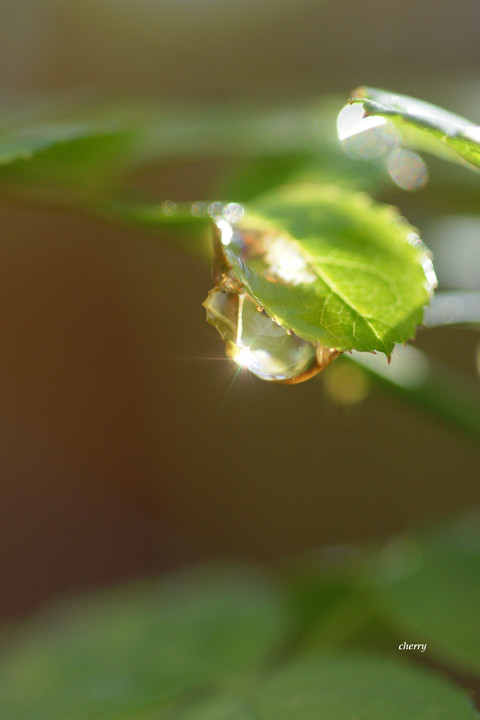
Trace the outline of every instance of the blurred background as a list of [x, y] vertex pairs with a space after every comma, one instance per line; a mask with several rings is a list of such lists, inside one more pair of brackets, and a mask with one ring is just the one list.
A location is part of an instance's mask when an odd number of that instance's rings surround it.
[[[274, 386], [240, 374], [236, 380], [216, 331], [206, 324], [201, 304], [212, 284], [208, 265], [176, 251], [175, 244], [95, 220], [76, 212], [29, 205], [5, 197], [0, 203], [2, 238], [0, 246], [0, 471], [1, 477], [0, 618], [24, 615], [50, 597], [212, 557], [268, 562], [319, 545], [381, 537], [480, 502], [480, 456], [476, 447], [441, 422], [378, 391], [361, 392], [357, 402], [339, 402], [334, 382], [321, 378], [295, 387]], [[475, 0], [439, 3], [434, 0], [394, 2], [340, 0], [332, 1], [125, 0], [5, 0], [0, 5], [0, 81], [4, 97], [38, 98], [64, 92], [74, 102], [93, 90], [103, 96], [139, 96], [160, 102], [177, 100], [294, 103], [328, 92], [339, 96], [339, 110], [353, 87], [364, 83], [422, 97], [480, 121], [480, 8]], [[428, 244], [448, 251], [451, 235], [442, 231], [441, 214], [460, 212], [453, 199], [437, 198], [433, 184], [414, 196], [392, 192], [390, 198], [423, 233]], [[216, 176], [215, 163], [196, 163], [148, 177], [149, 192], [159, 199], [208, 197]], [[419, 332], [418, 346], [478, 380], [474, 357], [479, 335], [472, 330], [444, 329]], [[466, 286], [479, 288], [478, 225], [470, 218], [462, 247], [472, 270]], [[439, 275], [448, 288], [450, 263], [440, 259]]]

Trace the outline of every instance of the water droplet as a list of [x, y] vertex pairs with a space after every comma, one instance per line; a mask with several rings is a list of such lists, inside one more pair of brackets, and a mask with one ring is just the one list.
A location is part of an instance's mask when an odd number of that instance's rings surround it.
[[215, 218], [222, 215], [224, 205], [220, 202], [212, 202], [208, 207], [207, 212], [210, 217]]
[[337, 120], [337, 131], [339, 139], [345, 152], [352, 158], [366, 160], [377, 158], [392, 150], [399, 142], [398, 134], [391, 122], [380, 116], [364, 116], [363, 104], [355, 102], [344, 107], [339, 114]]
[[432, 255], [423, 241], [416, 232], [410, 232], [407, 236], [407, 242], [413, 247], [422, 251], [420, 260], [426, 278], [425, 287], [430, 297], [433, 295], [433, 291], [438, 287], [438, 281], [433, 264]]
[[228, 222], [220, 217], [216, 217], [215, 223], [220, 233], [220, 240], [222, 245], [226, 246], [230, 245], [234, 235], [234, 231], [232, 225]]
[[415, 191], [424, 187], [428, 180], [428, 172], [427, 167], [424, 161], [417, 153], [403, 149], [396, 149], [388, 155], [387, 164], [387, 169], [392, 180], [401, 188], [408, 191]]
[[177, 210], [177, 206], [176, 202], [169, 200], [164, 201], [161, 206], [162, 213], [168, 216], [171, 216], [175, 214]]
[[[316, 279], [303, 255], [291, 239], [268, 232], [246, 229], [217, 215], [214, 220], [217, 228], [214, 249], [214, 276], [217, 286], [209, 293], [204, 305], [207, 312], [207, 319], [218, 331], [227, 344], [227, 354], [239, 365], [246, 368], [261, 379], [292, 384], [308, 379], [326, 367], [340, 352], [300, 338], [291, 329], [283, 327], [278, 318], [269, 316], [262, 307], [248, 295], [233, 273], [225, 256], [227, 247], [243, 260], [254, 261], [256, 271], [264, 273], [267, 278], [290, 285], [312, 282]], [[228, 216], [236, 216], [237, 209]]]
[[242, 218], [245, 213], [244, 207], [238, 203], [229, 203], [223, 210], [223, 216], [226, 221], [233, 223], [238, 222]]
[[464, 135], [465, 135], [470, 139], [477, 143], [480, 142], [480, 126], [476, 126], [472, 125], [464, 129]]
[[422, 255], [421, 263], [425, 274], [426, 280], [425, 285], [426, 289], [430, 296], [432, 296], [434, 291], [438, 285], [438, 281], [433, 264], [431, 253], [427, 249]]
[[207, 206], [205, 202], [198, 201], [191, 204], [191, 214], [196, 217], [205, 217], [207, 214]]
[[407, 240], [409, 244], [416, 248], [419, 247], [423, 246], [423, 243], [419, 235], [415, 232], [410, 232], [407, 236]]
[[316, 278], [315, 274], [310, 270], [305, 258], [292, 241], [288, 238], [280, 236], [281, 237], [273, 238], [266, 244], [265, 261], [268, 266], [268, 275], [285, 283], [291, 285], [295, 285], [314, 282]]
[[227, 353], [235, 362], [263, 380], [285, 383], [293, 383], [305, 380], [322, 370], [338, 353], [299, 338], [288, 330], [278, 325], [263, 312], [258, 312], [258, 306], [248, 294], [227, 292], [224, 286], [221, 285], [210, 292], [204, 304], [207, 311], [207, 319], [218, 331], [227, 343]]
[[220, 286], [211, 290], [204, 303], [207, 313], [207, 321], [215, 327], [224, 340], [231, 342], [237, 337], [237, 328], [239, 312], [239, 302], [240, 294], [232, 291], [224, 286]]

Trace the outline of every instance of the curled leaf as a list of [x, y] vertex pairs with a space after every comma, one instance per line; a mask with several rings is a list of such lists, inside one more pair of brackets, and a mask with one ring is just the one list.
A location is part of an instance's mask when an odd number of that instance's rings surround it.
[[475, 170], [480, 169], [480, 127], [460, 116], [449, 112], [432, 104], [410, 97], [368, 87], [360, 87], [353, 93], [350, 103], [361, 103], [366, 118], [385, 118], [392, 122], [400, 134], [403, 145], [424, 151], [455, 162], [459, 162]]

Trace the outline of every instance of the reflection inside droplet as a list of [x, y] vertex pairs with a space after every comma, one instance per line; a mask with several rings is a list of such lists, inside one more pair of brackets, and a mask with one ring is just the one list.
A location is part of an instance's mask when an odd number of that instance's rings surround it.
[[413, 191], [421, 189], [428, 182], [428, 172], [426, 164], [423, 160], [417, 153], [403, 149], [396, 149], [389, 154], [387, 161], [387, 168], [390, 176], [395, 183], [401, 188], [408, 191]]
[[261, 379], [274, 382], [293, 383], [308, 379], [328, 365], [333, 359], [339, 355], [338, 351], [320, 346], [300, 338], [293, 333], [276, 324], [253, 300], [250, 296], [243, 292], [237, 293], [227, 290], [225, 285], [221, 285], [210, 292], [204, 304], [207, 311], [207, 319], [218, 331], [227, 343], [227, 353], [238, 365], [247, 369]]
[[316, 276], [296, 243], [287, 236], [264, 232], [239, 229], [238, 225], [228, 222], [223, 218], [217, 217], [215, 220], [221, 244], [226, 247], [231, 247], [239, 257], [252, 263], [258, 272], [262, 272], [270, 279], [290, 285], [308, 284], [315, 281]]
[[399, 142], [398, 135], [392, 123], [383, 117], [377, 116], [364, 116], [363, 104], [355, 103], [344, 107], [339, 114], [337, 120], [337, 134], [343, 148], [348, 155], [355, 159], [369, 160], [380, 157], [393, 149]]
[[214, 325], [228, 344], [227, 350], [230, 357], [239, 365], [246, 368], [261, 379], [280, 382], [289, 382], [317, 366], [317, 349], [315, 345], [299, 338], [278, 325], [264, 312], [259, 312], [257, 304], [245, 293], [228, 293], [222, 286], [211, 291], [204, 304], [207, 311], [207, 320]]

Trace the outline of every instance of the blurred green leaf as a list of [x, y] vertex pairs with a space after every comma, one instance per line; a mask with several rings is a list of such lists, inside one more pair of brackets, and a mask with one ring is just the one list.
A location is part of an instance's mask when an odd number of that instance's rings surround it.
[[292, 605], [293, 616], [297, 619], [296, 647], [302, 649], [332, 650], [347, 649], [382, 651], [390, 653], [396, 645], [396, 635], [392, 633], [393, 623], [381, 612], [364, 585], [365, 561], [371, 554], [361, 546], [328, 546], [292, 557], [282, 564], [281, 576], [286, 588], [286, 593]]
[[476, 718], [477, 714], [470, 705], [465, 693], [455, 688], [441, 678], [424, 670], [383, 658], [360, 655], [320, 656], [302, 659], [284, 668], [266, 684], [258, 694], [258, 716], [270, 720], [311, 720], [351, 720], [356, 717], [371, 720], [442, 720]]
[[474, 169], [480, 168], [480, 127], [468, 120], [424, 101], [378, 89], [361, 86], [353, 95], [350, 102], [363, 104], [365, 116], [382, 116], [392, 121], [400, 132], [403, 144], [453, 161], [460, 162]]
[[222, 698], [201, 700], [186, 708], [160, 716], [161, 720], [247, 720], [257, 717], [266, 720], [450, 720], [473, 720], [479, 716], [471, 705], [465, 692], [456, 688], [444, 679], [424, 669], [411, 667], [407, 664], [364, 654], [348, 655], [315, 655], [297, 660], [286, 665], [250, 692], [240, 697], [230, 696]]
[[153, 703], [160, 707], [180, 694], [204, 688], [226, 687], [236, 678], [255, 671], [281, 646], [288, 632], [289, 624], [284, 604], [276, 589], [263, 577], [252, 571], [219, 567], [193, 570], [161, 583], [151, 582], [127, 586], [54, 606], [40, 617], [24, 624], [23, 629], [13, 636], [0, 667], [0, 715], [3, 720], [103, 720], [132, 715]]
[[399, 630], [403, 631], [400, 641], [428, 643], [428, 653], [442, 662], [461, 670], [480, 674], [480, 513], [476, 512], [449, 525], [443, 525], [428, 533], [392, 540], [372, 563], [370, 567], [370, 581], [374, 595]]
[[415, 230], [391, 207], [374, 203], [368, 196], [331, 186], [300, 185], [280, 189], [250, 202], [245, 217], [237, 225], [240, 232], [267, 233], [287, 239], [290, 250], [308, 273], [309, 280], [300, 279], [299, 284], [288, 284], [272, 280], [243, 259], [242, 250], [234, 241], [224, 246], [224, 252], [236, 275], [259, 305], [282, 326], [295, 332], [299, 337], [341, 350], [381, 351], [389, 355], [395, 344], [405, 342], [414, 335], [416, 326], [422, 322], [423, 307], [428, 301], [425, 273], [422, 267], [424, 249], [412, 246], [409, 242]]
[[[0, 185], [4, 191], [14, 192], [34, 201], [82, 204], [119, 196], [128, 185], [127, 177], [142, 168], [169, 164], [221, 159], [246, 163], [253, 158], [261, 158], [261, 162], [289, 166], [292, 158], [304, 157], [314, 167], [324, 154], [335, 155], [336, 141], [334, 131], [335, 103], [328, 99], [280, 107], [258, 107], [247, 103], [225, 104], [189, 104], [167, 105], [144, 101], [106, 102], [88, 96], [74, 102], [68, 98], [32, 99], [30, 103], [2, 103], [2, 117], [0, 121]], [[256, 182], [251, 176], [244, 184], [244, 189], [251, 181], [255, 195]], [[346, 160], [340, 156], [336, 159], [341, 166]], [[373, 177], [375, 169], [367, 172]]]
[[26, 194], [34, 200], [80, 202], [94, 198], [119, 185], [125, 171], [125, 163], [131, 151], [132, 137], [126, 129], [118, 129], [113, 126], [91, 123], [59, 123], [52, 125], [40, 125], [35, 127], [3, 131], [0, 135], [0, 185], [5, 189]]
[[265, 157], [249, 161], [234, 167], [229, 177], [225, 178], [222, 187], [222, 197], [228, 197], [240, 202], [250, 201], [257, 195], [284, 184], [302, 183], [333, 184], [348, 188], [371, 192], [381, 189], [387, 178], [385, 168], [379, 163], [353, 160], [341, 152], [339, 147], [332, 146], [319, 149], [317, 153], [309, 155], [289, 155]]

